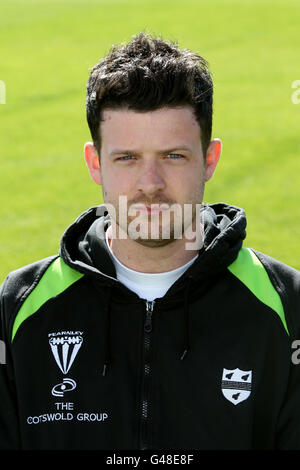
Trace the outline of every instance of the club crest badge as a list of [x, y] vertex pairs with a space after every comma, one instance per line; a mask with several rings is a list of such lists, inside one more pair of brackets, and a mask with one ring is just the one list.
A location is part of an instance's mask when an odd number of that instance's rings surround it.
[[248, 371], [244, 371], [237, 368], [232, 370], [225, 369], [224, 367], [223, 371], [221, 389], [222, 387], [222, 392], [225, 398], [235, 405], [236, 405], [247, 399], [251, 395], [252, 377], [252, 370]]

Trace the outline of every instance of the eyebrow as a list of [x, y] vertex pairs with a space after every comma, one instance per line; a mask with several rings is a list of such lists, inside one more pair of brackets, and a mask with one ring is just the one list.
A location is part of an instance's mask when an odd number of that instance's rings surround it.
[[[161, 154], [168, 154], [173, 152], [182, 150], [190, 152], [192, 151], [189, 147], [182, 145], [178, 145], [180, 146], [174, 146], [170, 148], [166, 149], [161, 149], [154, 153]], [[109, 156], [118, 155], [136, 155], [140, 153], [138, 150], [134, 149], [123, 149], [125, 150], [119, 149], [113, 149], [110, 153], [109, 151]]]

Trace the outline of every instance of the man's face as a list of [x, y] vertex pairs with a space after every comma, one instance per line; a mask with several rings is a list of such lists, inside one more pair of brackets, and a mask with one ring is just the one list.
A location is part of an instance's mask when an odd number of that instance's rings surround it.
[[[115, 224], [131, 236], [130, 226], [137, 228], [140, 235], [136, 240], [146, 246], [161, 246], [173, 241], [179, 225], [183, 231], [184, 211], [184, 204], [189, 204], [192, 209], [192, 222], [195, 218], [196, 204], [201, 204], [203, 196], [205, 182], [210, 176], [202, 149], [200, 129], [191, 107], [185, 106], [180, 108], [164, 108], [149, 112], [138, 112], [125, 109], [103, 111], [103, 120], [100, 125], [101, 145], [100, 171], [101, 179], [95, 182], [102, 185], [104, 202], [113, 206], [116, 211]], [[120, 196], [127, 196], [127, 212], [125, 218], [120, 215]], [[160, 227], [151, 236], [154, 223]], [[169, 236], [165, 237], [167, 223], [169, 227]], [[177, 207], [177, 211], [170, 211], [169, 207]], [[178, 211], [179, 207], [183, 210], [179, 218]], [[138, 228], [133, 222], [138, 217]], [[157, 205], [155, 210], [153, 204]]]

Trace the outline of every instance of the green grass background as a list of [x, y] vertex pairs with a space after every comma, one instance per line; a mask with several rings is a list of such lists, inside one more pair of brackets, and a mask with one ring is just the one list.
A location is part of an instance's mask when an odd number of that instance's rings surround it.
[[223, 140], [223, 152], [215, 176], [206, 186], [205, 202], [222, 201], [245, 208], [248, 217], [247, 244], [300, 270], [299, 176], [300, 170], [300, 106], [292, 103], [292, 82], [300, 78], [300, 1], [252, 0], [170, 0], [108, 0], [44, 0], [0, 0], [0, 79], [6, 83], [6, 104], [0, 107], [0, 283], [9, 271], [49, 255], [57, 253], [61, 234], [82, 211], [101, 202], [101, 190], [90, 179], [83, 157], [83, 145], [90, 137], [85, 118], [85, 90], [90, 68], [107, 53], [111, 45], [128, 40], [143, 29], [179, 42], [180, 46], [196, 50], [208, 60], [213, 73], [215, 86], [213, 136]]

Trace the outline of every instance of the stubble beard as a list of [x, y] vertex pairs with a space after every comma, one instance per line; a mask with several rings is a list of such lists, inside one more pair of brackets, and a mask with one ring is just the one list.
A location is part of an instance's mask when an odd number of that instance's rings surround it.
[[[141, 214], [137, 209], [135, 216], [129, 215], [130, 208], [135, 204], [145, 204], [150, 205], [150, 201], [145, 201], [146, 197], [139, 200], [130, 201], [126, 211], [126, 216], [120, 212], [120, 202], [107, 199], [107, 193], [103, 185], [103, 194], [104, 204], [109, 204], [115, 208], [115, 217], [111, 214], [111, 222], [115, 227], [116, 238], [118, 238], [118, 234], [122, 234], [121, 238], [128, 238], [136, 242], [145, 247], [152, 248], [157, 248], [164, 247], [173, 243], [179, 239], [184, 238], [187, 230], [197, 230], [199, 222], [199, 207], [202, 207], [202, 199], [204, 191], [204, 181], [198, 189], [197, 193], [190, 203], [188, 202], [183, 205], [189, 206], [189, 217], [185, 220], [185, 209], [182, 204], [177, 203], [173, 201], [168, 201], [157, 198], [151, 204], [159, 205], [166, 204], [171, 208], [175, 204], [180, 212], [176, 213], [169, 212], [168, 224], [163, 225], [163, 213], [155, 214]], [[136, 217], [140, 218], [141, 224], [135, 224]], [[155, 235], [153, 238], [153, 226]], [[181, 217], [177, 215], [181, 212]]]

